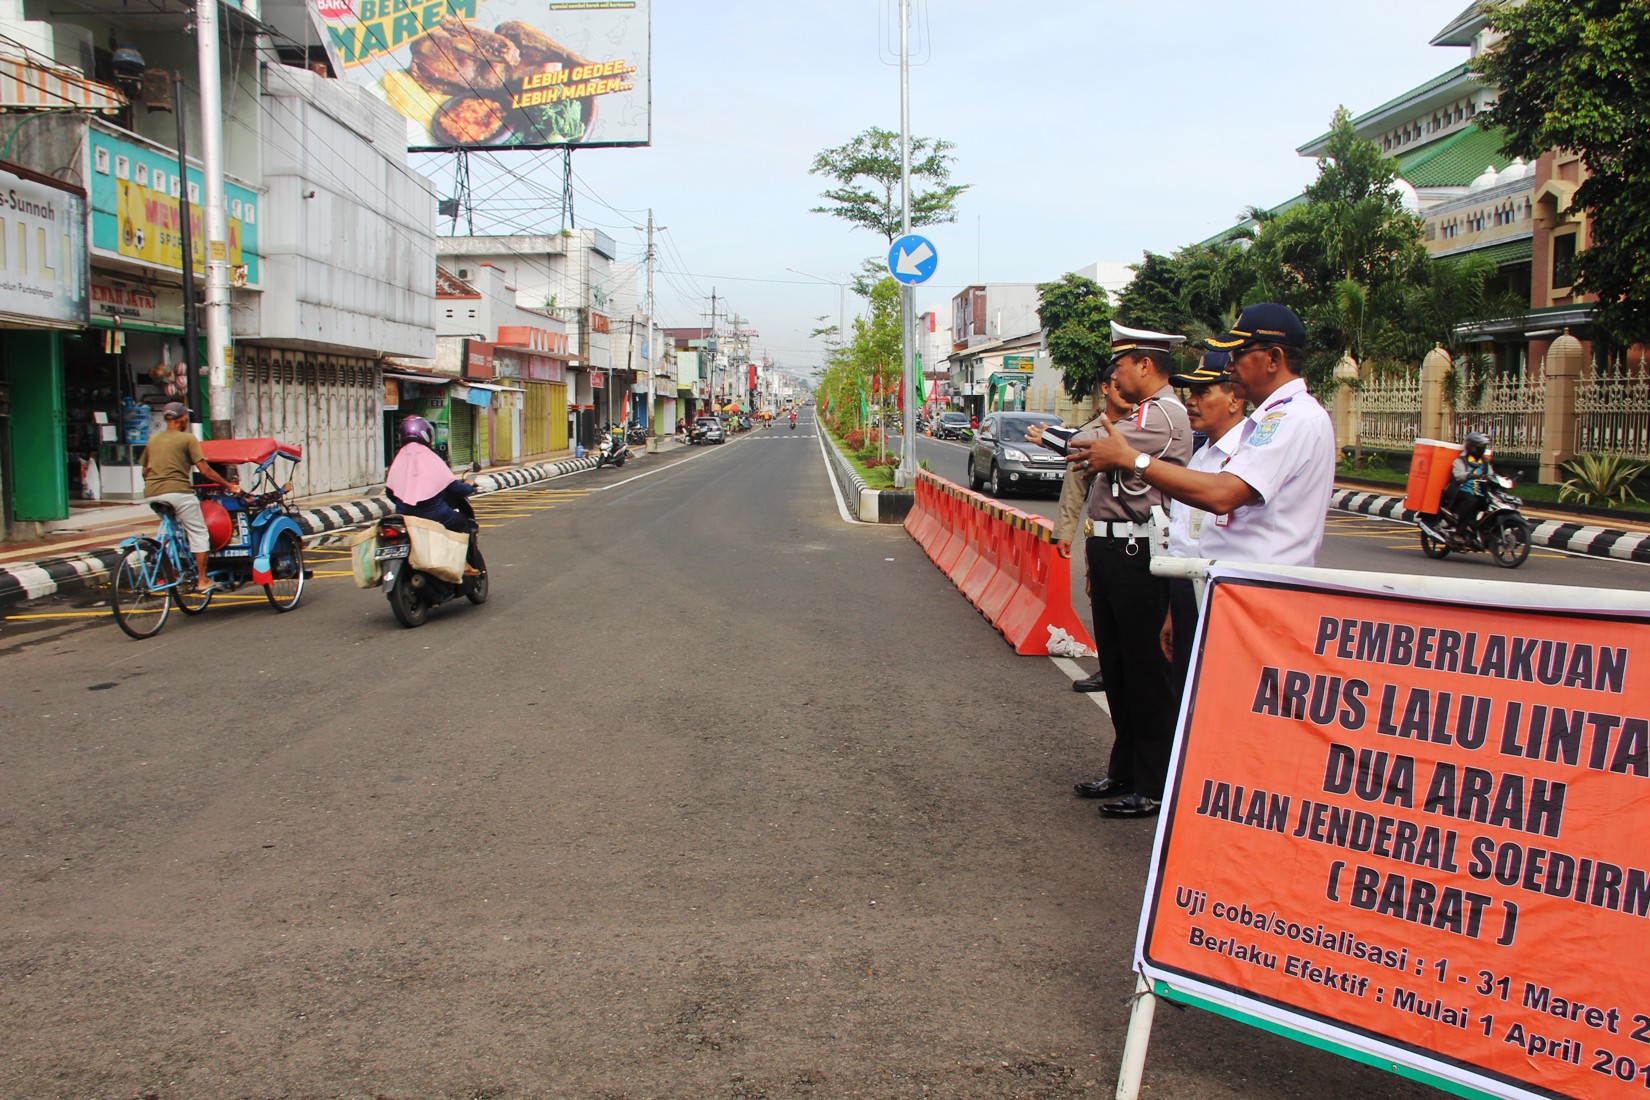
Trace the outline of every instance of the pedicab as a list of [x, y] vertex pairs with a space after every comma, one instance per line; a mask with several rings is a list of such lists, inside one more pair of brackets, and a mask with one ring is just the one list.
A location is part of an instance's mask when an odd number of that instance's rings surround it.
[[[208, 589], [193, 592], [196, 565], [181, 526], [168, 505], [152, 504], [162, 521], [156, 535], [129, 538], [120, 545], [123, 555], [114, 573], [110, 602], [121, 629], [134, 638], [148, 638], [162, 629], [172, 604], [186, 615], [200, 614], [218, 592], [230, 592], [249, 584], [262, 586], [270, 605], [278, 612], [290, 611], [300, 601], [306, 580], [313, 574], [304, 567], [302, 532], [290, 501], [290, 474], [302, 457], [302, 448], [268, 438], [205, 440], [201, 445], [206, 462], [229, 467], [254, 465], [250, 491], [236, 494], [214, 484], [196, 485], [211, 541], [207, 563]], [[285, 460], [287, 480], [276, 475], [276, 463]]]

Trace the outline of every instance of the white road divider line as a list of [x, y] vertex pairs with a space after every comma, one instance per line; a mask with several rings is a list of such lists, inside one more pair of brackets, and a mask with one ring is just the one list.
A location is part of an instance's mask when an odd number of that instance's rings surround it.
[[[1064, 657], [1050, 657], [1051, 662], [1064, 673], [1074, 682], [1081, 679], [1087, 678], [1090, 674], [1072, 659]], [[1087, 693], [1090, 699], [1095, 702], [1110, 718], [1109, 701], [1104, 691]]]

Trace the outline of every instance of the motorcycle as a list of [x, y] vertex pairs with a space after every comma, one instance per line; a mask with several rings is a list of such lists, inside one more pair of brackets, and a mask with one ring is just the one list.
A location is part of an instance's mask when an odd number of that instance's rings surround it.
[[627, 429], [625, 433], [625, 441], [632, 446], [644, 445], [648, 437], [648, 429], [643, 425], [637, 424]]
[[431, 608], [462, 596], [478, 606], [487, 600], [489, 589], [487, 568], [478, 544], [478, 534], [474, 511], [466, 497], [450, 497], [455, 508], [469, 520], [472, 527], [467, 554], [468, 565], [478, 571], [477, 575], [465, 577], [456, 584], [409, 566], [411, 544], [404, 515], [385, 516], [378, 523], [379, 546], [374, 556], [383, 569], [381, 583], [393, 614], [402, 626], [412, 628], [424, 624]]
[[1497, 476], [1485, 480], [1484, 508], [1470, 525], [1463, 526], [1453, 510], [1441, 508], [1438, 513], [1415, 516], [1422, 552], [1431, 558], [1442, 559], [1452, 552], [1466, 553], [1487, 551], [1501, 568], [1516, 568], [1527, 559], [1530, 549], [1529, 523], [1521, 512], [1521, 500], [1511, 492], [1513, 481], [1507, 477]]
[[790, 430], [795, 431], [797, 423], [796, 419], [793, 415], [789, 420], [789, 424]]
[[609, 431], [604, 433], [598, 448], [598, 470], [607, 464], [621, 469], [626, 459], [630, 457], [630, 446], [625, 436], [617, 431]]

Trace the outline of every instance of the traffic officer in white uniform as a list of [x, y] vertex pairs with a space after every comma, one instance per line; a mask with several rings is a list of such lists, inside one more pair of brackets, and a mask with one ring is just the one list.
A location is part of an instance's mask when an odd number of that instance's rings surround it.
[[1229, 368], [1237, 393], [1253, 405], [1232, 459], [1217, 471], [1196, 471], [1157, 461], [1138, 467], [1143, 454], [1118, 433], [1073, 447], [1068, 460], [1105, 470], [1139, 469], [1146, 484], [1217, 518], [1205, 526], [1200, 541], [1200, 556], [1215, 560], [1313, 566], [1320, 547], [1333, 486], [1336, 452], [1332, 420], [1309, 392], [1303, 377], [1306, 335], [1298, 316], [1282, 305], [1266, 303], [1245, 307], [1232, 331], [1204, 342], [1207, 347], [1230, 354]]
[[1168, 607], [1167, 584], [1150, 573], [1152, 512], [1168, 503], [1165, 496], [1141, 476], [1153, 466], [1184, 465], [1191, 453], [1191, 431], [1186, 411], [1168, 382], [1173, 369], [1172, 349], [1186, 338], [1112, 324], [1113, 383], [1124, 400], [1137, 404], [1134, 413], [1108, 428], [1108, 436], [1140, 457], [1128, 467], [1111, 466], [1089, 486], [1084, 525], [1088, 584], [1101, 679], [1108, 698], [1115, 737], [1106, 776], [1075, 785], [1079, 797], [1110, 799], [1099, 806], [1103, 816], [1133, 818], [1156, 815], [1161, 801], [1178, 709], [1159, 636]]
[[[1188, 470], [1215, 472], [1223, 468], [1235, 454], [1246, 418], [1247, 403], [1237, 395], [1228, 370], [1229, 357], [1225, 352], [1205, 351], [1197, 369], [1173, 376], [1171, 383], [1183, 389], [1191, 427], [1207, 439], [1187, 463]], [[1171, 679], [1177, 699], [1183, 696], [1198, 614], [1194, 587], [1190, 579], [1172, 578], [1168, 580], [1169, 614], [1163, 626], [1162, 645], [1171, 665]], [[1214, 516], [1182, 501], [1173, 501], [1169, 509], [1168, 556], [1183, 558], [1202, 558], [1200, 543], [1203, 532], [1212, 527]]]

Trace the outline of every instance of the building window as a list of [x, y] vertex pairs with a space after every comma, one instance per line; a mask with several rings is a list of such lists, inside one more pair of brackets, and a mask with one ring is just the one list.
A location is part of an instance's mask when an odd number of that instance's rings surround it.
[[1552, 237], [1552, 267], [1551, 286], [1555, 292], [1572, 286], [1574, 282], [1574, 270], [1577, 247], [1575, 232]]

